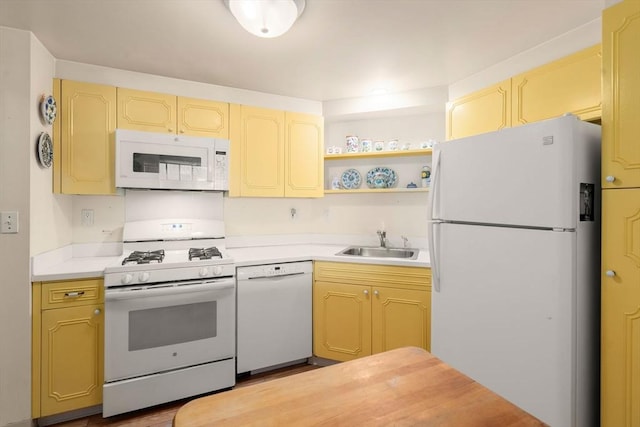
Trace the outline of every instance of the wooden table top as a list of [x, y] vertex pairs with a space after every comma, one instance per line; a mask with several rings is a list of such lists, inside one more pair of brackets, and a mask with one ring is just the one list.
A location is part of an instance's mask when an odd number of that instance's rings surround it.
[[204, 397], [191, 401], [178, 410], [174, 420], [174, 427], [225, 426], [431, 426], [475, 427], [546, 426], [542, 422], [448, 365], [424, 350], [414, 347], [405, 347], [295, 375]]

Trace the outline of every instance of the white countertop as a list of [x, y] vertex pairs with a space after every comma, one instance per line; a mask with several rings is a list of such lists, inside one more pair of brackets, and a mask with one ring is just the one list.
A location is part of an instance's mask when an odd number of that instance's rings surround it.
[[[311, 260], [315, 260], [369, 264], [378, 264], [423, 267], [430, 267], [429, 253], [425, 250], [420, 248], [418, 259], [414, 260], [350, 256], [340, 256], [334, 255], [349, 245], [295, 244], [293, 245], [279, 245], [257, 246], [227, 249], [228, 254], [234, 259], [236, 266], [245, 266]], [[58, 257], [49, 256], [46, 262], [39, 262], [37, 255], [32, 262], [32, 282], [90, 278], [103, 276], [105, 267], [121, 264], [123, 256], [89, 256], [85, 257], [67, 256], [71, 251], [66, 251]]]

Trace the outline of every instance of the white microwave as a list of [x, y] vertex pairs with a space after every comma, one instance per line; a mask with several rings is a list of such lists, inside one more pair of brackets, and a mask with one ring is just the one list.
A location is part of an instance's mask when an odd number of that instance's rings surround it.
[[229, 150], [229, 141], [222, 139], [183, 136], [117, 129], [115, 133], [116, 152], [115, 183], [118, 188], [197, 190], [224, 191], [228, 190]]

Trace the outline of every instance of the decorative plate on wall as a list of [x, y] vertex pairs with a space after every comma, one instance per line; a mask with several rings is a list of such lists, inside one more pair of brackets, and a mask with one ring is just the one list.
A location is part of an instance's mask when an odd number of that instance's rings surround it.
[[53, 161], [53, 148], [52, 141], [48, 133], [44, 132], [40, 135], [37, 146], [37, 153], [38, 159], [40, 163], [43, 167], [47, 168], [51, 166]]
[[55, 99], [51, 96], [47, 96], [43, 98], [43, 99], [40, 105], [40, 111], [44, 121], [50, 125], [55, 121], [57, 114], [57, 108]]

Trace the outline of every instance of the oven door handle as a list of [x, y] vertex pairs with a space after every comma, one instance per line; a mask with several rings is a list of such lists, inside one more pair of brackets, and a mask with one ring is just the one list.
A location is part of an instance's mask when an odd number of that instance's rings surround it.
[[119, 290], [115, 289], [105, 291], [105, 298], [107, 301], [118, 300], [126, 300], [138, 298], [174, 295], [180, 295], [189, 293], [218, 292], [224, 292], [235, 288], [235, 282], [226, 282], [217, 284], [194, 284], [179, 286], [174, 285], [168, 286], [161, 286], [154, 288]]

